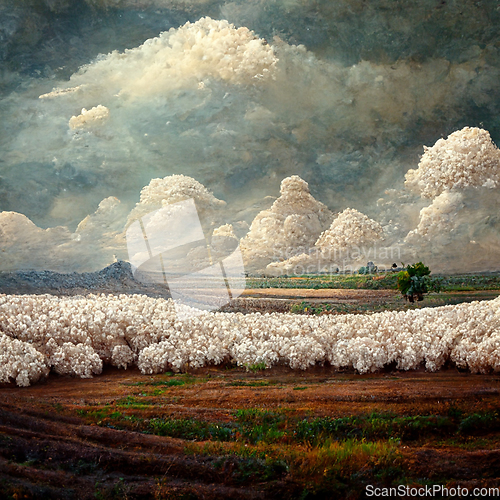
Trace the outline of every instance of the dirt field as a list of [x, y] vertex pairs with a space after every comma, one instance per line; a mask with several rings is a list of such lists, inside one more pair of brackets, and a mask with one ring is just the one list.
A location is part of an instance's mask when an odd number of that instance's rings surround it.
[[339, 289], [325, 288], [319, 289], [297, 288], [257, 288], [253, 289], [246, 289], [240, 297], [231, 301], [223, 310], [229, 312], [290, 312], [315, 314], [319, 313], [328, 314], [363, 313], [387, 310], [405, 310], [426, 307], [434, 307], [478, 300], [490, 300], [495, 298], [500, 294], [500, 290], [482, 290], [430, 293], [426, 295], [424, 301], [412, 303], [406, 302], [397, 290], [387, 289], [376, 290], [358, 289]]
[[[146, 376], [137, 371], [109, 370], [96, 379], [80, 380], [52, 376], [44, 383], [23, 389], [7, 385], [0, 389], [0, 490], [5, 498], [264, 498], [363, 498], [365, 484], [389, 485], [399, 483], [418, 485], [425, 481], [471, 488], [475, 485], [491, 487], [500, 485], [500, 438], [498, 420], [500, 381], [499, 375], [473, 375], [452, 369], [436, 373], [391, 371], [368, 375], [335, 372], [323, 366], [301, 373], [282, 368], [252, 372], [233, 367], [201, 369], [191, 374]], [[320, 437], [320, 442], [297, 439], [298, 429], [305, 422], [342, 422], [350, 431], [341, 426]], [[323, 457], [326, 446], [357, 446], [355, 442], [380, 443], [372, 450], [351, 449], [351, 455]], [[235, 436], [215, 435], [214, 429], [237, 429]], [[477, 423], [469, 429], [463, 422]], [[274, 438], [269, 434], [273, 428], [278, 432]], [[327, 478], [327, 470], [335, 471]]]
[[285, 298], [297, 300], [302, 299], [316, 299], [346, 301], [356, 301], [369, 302], [375, 300], [383, 300], [392, 299], [400, 295], [397, 290], [372, 290], [360, 289], [356, 290], [348, 289], [309, 289], [277, 288], [267, 288], [265, 289], [247, 289], [243, 292], [242, 297], [248, 297]]

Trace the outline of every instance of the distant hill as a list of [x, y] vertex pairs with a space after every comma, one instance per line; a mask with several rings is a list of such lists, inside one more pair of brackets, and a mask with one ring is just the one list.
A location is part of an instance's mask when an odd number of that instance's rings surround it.
[[82, 295], [92, 293], [121, 293], [132, 294], [136, 293], [167, 298], [171, 296], [167, 287], [155, 284], [147, 284], [137, 281], [133, 275], [130, 263], [123, 261], [118, 261], [99, 271], [80, 273], [75, 272], [66, 274], [49, 271], [36, 271], [32, 270], [9, 272], [0, 272], [0, 293], [11, 294], [41, 294], [48, 293], [56, 295]]

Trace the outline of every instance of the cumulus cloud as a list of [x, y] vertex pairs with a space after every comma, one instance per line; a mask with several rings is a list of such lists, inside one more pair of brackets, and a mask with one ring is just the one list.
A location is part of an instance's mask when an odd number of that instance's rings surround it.
[[298, 176], [294, 175], [283, 180], [281, 184], [280, 195], [269, 209], [261, 212], [256, 216], [251, 225], [248, 234], [242, 239], [240, 244], [244, 257], [245, 264], [248, 269], [262, 269], [273, 261], [283, 260], [302, 253], [312, 247], [320, 234], [331, 222], [333, 215], [324, 204], [316, 200], [310, 193], [308, 183]]
[[98, 127], [106, 122], [109, 117], [109, 109], [101, 105], [97, 105], [99, 106], [94, 107], [89, 110], [83, 108], [80, 115], [76, 116], [72, 116], [69, 122], [69, 127], [74, 130], [91, 128]]
[[[397, 202], [376, 206], [375, 202], [387, 189], [401, 190], [405, 171], [414, 165], [421, 137], [433, 137], [433, 132], [463, 121], [470, 106], [487, 110], [494, 117], [498, 99], [498, 49], [480, 44], [458, 57], [446, 59], [445, 52], [433, 52], [422, 59], [373, 57], [351, 61], [312, 45], [296, 45], [293, 36], [272, 39], [264, 28], [268, 42], [240, 24], [258, 8], [260, 16], [267, 12], [265, 1], [254, 6], [225, 4], [222, 11], [239, 24], [204, 17], [163, 33], [131, 49], [108, 52], [87, 63], [65, 81], [59, 73], [36, 80], [0, 101], [2, 116], [7, 117], [2, 134], [3, 163], [0, 167], [0, 210], [24, 213], [39, 227], [67, 226], [72, 239], [84, 238], [72, 229], [103, 199], [113, 194], [128, 209], [136, 203], [138, 191], [152, 180], [180, 173], [196, 179], [229, 203], [225, 218], [217, 218], [218, 209], [207, 200], [208, 237], [215, 226], [230, 222], [240, 238], [259, 210], [259, 201], [276, 193], [280, 180], [294, 173], [307, 180], [316, 196], [335, 212], [354, 205], [380, 222], [391, 242], [401, 245], [406, 235], [418, 227], [422, 203], [415, 198], [399, 207]], [[448, 190], [495, 188], [498, 181], [493, 161], [499, 154], [484, 131], [470, 130], [427, 149], [418, 168], [407, 173], [407, 185], [431, 199]], [[272, 236], [275, 214], [256, 222], [248, 239], [247, 264], [255, 270], [310, 251], [320, 233], [329, 227], [327, 222], [292, 209], [276, 227], [277, 234]], [[469, 240], [492, 248], [495, 240], [478, 218]], [[161, 206], [161, 192], [156, 200], [140, 201], [127, 222]], [[299, 13], [307, 7], [303, 2], [277, 2], [283, 8]], [[331, 7], [344, 16], [352, 6], [346, 2]], [[462, 216], [481, 204], [477, 201], [465, 206]], [[261, 24], [248, 27], [270, 27], [277, 19]], [[136, 35], [139, 44], [152, 34]], [[131, 5], [122, 0], [114, 4], [118, 8]], [[339, 27], [332, 9], [330, 22]], [[190, 12], [190, 18], [196, 18], [201, 9]], [[78, 260], [91, 262], [91, 254]]]
[[139, 218], [153, 211], [168, 205], [190, 199], [194, 200], [198, 213], [203, 220], [213, 224], [216, 213], [219, 209], [226, 206], [226, 202], [217, 198], [204, 186], [193, 178], [185, 175], [173, 175], [162, 178], [156, 178], [151, 180], [149, 184], [142, 189], [140, 195], [140, 200], [129, 214], [127, 221], [127, 225]]
[[[182, 255], [172, 254], [172, 264], [177, 269], [190, 270], [208, 265], [210, 258], [206, 245], [213, 230], [214, 257], [223, 257], [236, 248], [238, 241], [230, 224], [213, 229], [221, 215], [217, 212], [226, 206], [225, 202], [217, 198], [195, 179], [182, 175], [176, 175], [153, 180], [142, 189], [139, 202], [127, 215], [125, 206], [116, 197], [109, 197], [101, 201], [96, 211], [83, 219], [73, 232], [64, 226], [45, 229], [39, 227], [24, 215], [14, 212], [0, 212], [0, 270], [7, 271], [21, 269], [52, 270], [65, 272], [98, 270], [113, 262], [117, 258], [126, 259], [133, 258], [127, 254], [126, 229], [135, 221], [142, 217], [145, 229], [151, 237], [150, 244], [155, 253], [190, 243], [195, 247], [185, 247]], [[178, 202], [193, 200], [191, 219], [187, 220], [182, 206]], [[147, 261], [149, 257], [147, 250], [141, 260]], [[135, 255], [136, 260], [142, 257]]]
[[492, 141], [488, 131], [475, 127], [466, 127], [449, 135], [447, 139], [439, 139], [433, 147], [424, 147], [424, 152], [417, 170], [409, 170], [406, 175], [406, 186], [419, 192], [423, 197], [432, 198], [437, 196], [445, 190], [472, 187], [484, 187], [493, 188], [497, 187], [500, 181], [500, 151]]
[[415, 260], [422, 260], [430, 265], [434, 272], [466, 272], [496, 270], [500, 257], [500, 223], [495, 214], [500, 210], [499, 190], [482, 187], [471, 187], [453, 191], [445, 191], [435, 198], [429, 206], [421, 209], [415, 228], [405, 236], [405, 251]]
[[94, 62], [81, 68], [69, 81], [76, 87], [85, 84], [84, 92], [110, 96], [119, 95], [135, 97], [147, 97], [162, 95], [176, 89], [197, 86], [206, 79], [215, 78], [234, 84], [256, 83], [272, 77], [277, 60], [273, 49], [246, 27], [238, 28], [224, 20], [214, 20], [209, 17], [205, 17], [193, 23], [189, 22], [177, 29], [172, 29], [146, 41], [142, 46], [120, 53], [116, 51], [99, 58]]
[[463, 206], [463, 196], [461, 192], [444, 191], [433, 200], [432, 204], [427, 207], [422, 208], [420, 212], [420, 219], [417, 228], [409, 232], [406, 238], [407, 243], [415, 242], [415, 239], [419, 237], [429, 240], [445, 238], [449, 241], [453, 236], [452, 232], [455, 227], [457, 213]]
[[27, 269], [60, 271], [64, 272], [81, 271], [94, 271], [112, 263], [117, 253], [123, 258], [123, 244], [120, 240], [120, 229], [123, 223], [123, 210], [116, 198], [110, 197], [101, 202], [96, 212], [86, 217], [78, 226], [74, 233], [64, 226], [45, 229], [38, 227], [28, 218], [22, 214], [14, 212], [0, 212], [0, 269], [4, 271], [23, 270]]
[[[406, 251], [416, 259], [428, 262], [435, 270], [451, 272], [480, 271], [495, 269], [500, 253], [498, 249], [499, 236], [498, 225], [490, 215], [498, 210], [498, 184], [500, 180], [500, 151], [492, 141], [488, 131], [475, 127], [466, 127], [449, 135], [447, 139], [439, 139], [432, 148], [424, 147], [424, 153], [417, 169], [407, 171], [405, 186], [424, 199], [431, 198], [432, 202], [429, 206], [421, 208], [415, 228], [408, 232], [404, 240]], [[415, 210], [419, 204], [414, 203]]]
[[328, 253], [334, 250], [342, 252], [354, 247], [377, 242], [383, 239], [383, 230], [380, 224], [375, 221], [364, 214], [354, 209], [346, 208], [333, 222], [329, 229], [322, 233], [315, 244], [324, 254]]
[[281, 272], [299, 274], [335, 270], [358, 261], [370, 260], [376, 257], [376, 253], [372, 247], [383, 239], [383, 229], [380, 224], [367, 216], [354, 209], [347, 208], [335, 218], [330, 227], [322, 232], [312, 248], [306, 253], [294, 256], [282, 262], [273, 262], [267, 266], [267, 270], [272, 273]]
[[235, 234], [232, 224], [226, 224], [217, 228], [213, 231], [210, 243], [211, 251], [211, 256], [213, 260], [219, 260], [222, 258], [227, 256], [235, 250], [238, 245], [239, 240]]

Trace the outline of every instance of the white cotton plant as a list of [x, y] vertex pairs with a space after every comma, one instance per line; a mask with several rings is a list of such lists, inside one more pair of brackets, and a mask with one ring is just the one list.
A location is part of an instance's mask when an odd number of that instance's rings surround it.
[[74, 344], [70, 342], [66, 342], [62, 346], [58, 347], [50, 358], [50, 364], [54, 371], [61, 375], [70, 375], [82, 378], [89, 378], [102, 372], [103, 363], [101, 359], [91, 346], [80, 343]]
[[47, 366], [45, 357], [32, 346], [28, 343], [15, 339], [13, 339], [6, 335], [0, 335], [0, 383], [8, 383], [14, 380], [18, 386], [25, 387], [36, 382], [49, 374], [49, 367]]
[[99, 374], [106, 363], [123, 369], [136, 365], [145, 375], [171, 370], [176, 372], [228, 362], [248, 367], [263, 362], [268, 368], [280, 364], [296, 369], [306, 369], [314, 365], [328, 363], [336, 369], [353, 369], [360, 373], [374, 372], [394, 362], [399, 370], [411, 370], [423, 366], [430, 371], [440, 370], [448, 361], [473, 372], [500, 371], [500, 298], [488, 301], [406, 311], [392, 311], [363, 315], [340, 315], [306, 316], [280, 313], [250, 314], [213, 312], [197, 315], [188, 307], [185, 311], [187, 319], [181, 320], [177, 315], [176, 305], [172, 300], [156, 299], [139, 295], [89, 295], [85, 297], [23, 296], [0, 295], [0, 381], [14, 381], [24, 387], [46, 375], [50, 369], [59, 374], [86, 377]]
[[134, 364], [136, 357], [133, 352], [128, 345], [115, 345], [112, 351], [111, 362], [112, 365], [118, 368], [122, 368], [126, 369], [130, 366]]

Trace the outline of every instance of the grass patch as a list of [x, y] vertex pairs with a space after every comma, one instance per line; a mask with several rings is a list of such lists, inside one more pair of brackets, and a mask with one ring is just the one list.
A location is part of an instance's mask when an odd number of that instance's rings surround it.
[[[338, 498], [344, 498], [343, 494], [352, 489], [354, 484], [358, 488], [363, 486], [357, 474], [363, 469], [363, 479], [368, 482], [376, 478], [402, 479], [404, 475], [400, 465], [402, 461], [397, 442], [391, 441], [382, 441], [370, 442], [350, 439], [343, 441], [334, 441], [328, 440], [314, 447], [302, 445], [296, 446], [260, 442], [255, 445], [244, 445], [232, 442], [222, 443], [191, 443], [186, 445], [185, 452], [194, 455], [219, 456], [221, 465], [227, 463], [242, 463], [246, 467], [254, 468], [254, 479], [264, 480], [275, 479], [286, 474], [291, 481], [300, 486], [300, 491], [292, 498], [307, 498], [311, 497], [330, 498], [336, 493]], [[236, 472], [241, 475], [241, 468], [237, 465]], [[248, 475], [245, 479], [253, 479]]]
[[221, 441], [227, 441], [234, 439], [235, 429], [229, 425], [219, 425], [193, 419], [176, 419], [152, 418], [147, 424], [151, 433], [161, 436], [165, 436], [179, 438], [187, 440], [198, 441], [214, 440]]
[[[201, 419], [158, 416], [151, 418], [142, 417], [140, 412], [125, 414], [117, 409], [135, 408], [137, 398], [123, 398], [126, 406], [120, 406], [121, 400], [103, 409], [78, 410], [79, 415], [100, 425], [176, 438], [185, 440], [184, 452], [188, 454], [214, 457], [210, 463], [232, 483], [260, 483], [269, 485], [284, 478], [299, 489], [289, 498], [344, 498], [354, 488], [361, 492], [366, 484], [403, 483], [408, 480], [400, 447], [404, 444], [444, 446], [470, 450], [498, 447], [499, 437], [485, 434], [500, 429], [500, 410], [465, 414], [460, 408], [450, 407], [444, 415], [422, 415], [408, 416], [391, 413], [373, 413], [337, 418], [324, 417], [318, 418], [304, 417], [304, 412], [281, 408], [273, 410], [258, 408], [239, 409], [232, 412], [227, 421], [210, 422]], [[308, 386], [296, 386], [295, 390], [304, 390]]]
[[299, 303], [292, 304], [289, 311], [294, 314], [316, 315], [337, 314], [365, 314], [375, 312], [380, 312], [390, 310], [394, 311], [416, 309], [424, 307], [439, 307], [445, 305], [453, 305], [480, 300], [491, 300], [497, 297], [499, 293], [476, 290], [472, 290], [468, 293], [460, 294], [453, 292], [427, 293], [422, 302], [414, 303], [405, 302], [402, 297], [398, 296], [381, 301], [371, 301], [367, 303], [360, 302], [347, 304], [326, 302], [323, 303], [303, 301]]
[[168, 380], [155, 380], [149, 383], [144, 384], [144, 385], [157, 386], [167, 387], [182, 386], [186, 385], [186, 380], [175, 378]]
[[116, 401], [116, 406], [125, 408], [136, 409], [146, 409], [152, 407], [154, 404], [154, 402], [140, 400], [133, 396], [129, 395]]
[[461, 419], [458, 429], [459, 433], [465, 435], [478, 434], [500, 430], [500, 411], [489, 412], [475, 413]]
[[130, 383], [124, 383], [121, 385], [132, 386], [152, 386], [171, 387], [188, 385], [198, 383], [203, 383], [208, 380], [204, 377], [196, 377], [190, 374], [174, 374], [171, 372], [167, 372], [155, 378], [152, 377], [148, 380]]
[[440, 435], [452, 432], [456, 427], [449, 417], [438, 416], [434, 415], [428, 416], [422, 416], [402, 417], [390, 414], [372, 414], [357, 417], [331, 418], [319, 418], [311, 420], [305, 419], [297, 423], [296, 430], [296, 440], [315, 445], [326, 439], [367, 439], [371, 440], [382, 439], [392, 439], [410, 441], [430, 435]]
[[[268, 410], [252, 408], [235, 410], [232, 414], [232, 422], [215, 423], [194, 419], [172, 419], [161, 417], [149, 419], [136, 415], [133, 421], [137, 430], [158, 435], [198, 441], [214, 440], [225, 441], [236, 441], [246, 444], [268, 443], [301, 444], [317, 446], [328, 440], [346, 441], [352, 439], [373, 441], [390, 439], [403, 442], [413, 442], [438, 438], [456, 438], [461, 442], [468, 436], [479, 436], [500, 430], [500, 410], [464, 415], [458, 409], [450, 408], [447, 415], [401, 416], [390, 413], [373, 413], [356, 416], [336, 418], [327, 417], [315, 418], [304, 418], [289, 410]], [[119, 400], [112, 406], [95, 410], [77, 410], [78, 415], [100, 425], [107, 425], [111, 423], [118, 429], [123, 422], [125, 428], [129, 428], [130, 420], [120, 410], [152, 408], [151, 404], [143, 402], [132, 396], [128, 396]], [[293, 390], [306, 390], [308, 386], [297, 386]]]
[[265, 380], [249, 381], [239, 380], [235, 380], [237, 381], [232, 381], [226, 384], [226, 386], [241, 387], [265, 387], [269, 386], [273, 384], [272, 382]]
[[247, 278], [247, 288], [294, 288], [325, 289], [329, 288], [336, 289], [397, 289], [397, 277], [396, 273], [386, 273], [388, 274], [366, 275], [359, 275], [355, 274], [349, 275], [318, 275], [312, 276], [290, 277]]
[[250, 364], [246, 364], [244, 365], [247, 370], [247, 371], [256, 372], [265, 370], [267, 367], [266, 363], [264, 362], [259, 362], [261, 363]]
[[[298, 288], [321, 289], [329, 288], [336, 289], [397, 289], [397, 272], [388, 272], [386, 273], [378, 273], [371, 275], [357, 274], [343, 275], [339, 274], [325, 275], [307, 275], [295, 277], [282, 276], [282, 277], [247, 278], [246, 283], [247, 288]], [[500, 289], [500, 274], [473, 274], [451, 275], [433, 275], [431, 281], [432, 289], [444, 291], [462, 291], [495, 290]]]
[[90, 419], [99, 421], [110, 416], [111, 413], [113, 412], [111, 408], [105, 408], [103, 409], [92, 410], [78, 409], [76, 411], [77, 415]]

